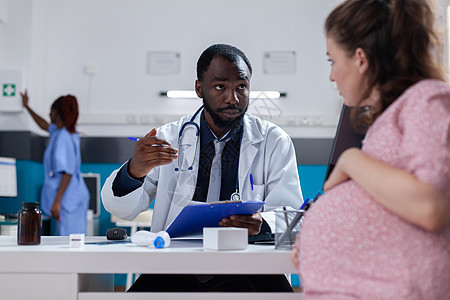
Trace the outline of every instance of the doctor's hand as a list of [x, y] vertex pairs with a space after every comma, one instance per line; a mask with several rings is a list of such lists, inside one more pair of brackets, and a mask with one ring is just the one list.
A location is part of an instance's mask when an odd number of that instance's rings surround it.
[[258, 212], [253, 215], [233, 215], [228, 218], [223, 218], [218, 224], [223, 227], [234, 227], [247, 228], [248, 230], [248, 235], [251, 236], [258, 234], [260, 232], [262, 223], [262, 218], [261, 214]]
[[178, 149], [172, 148], [170, 143], [156, 136], [156, 130], [154, 127], [145, 137], [137, 141], [134, 150], [133, 156], [129, 163], [129, 175], [135, 178], [141, 178], [147, 175], [149, 171], [155, 167], [172, 163], [172, 161], [178, 157]]

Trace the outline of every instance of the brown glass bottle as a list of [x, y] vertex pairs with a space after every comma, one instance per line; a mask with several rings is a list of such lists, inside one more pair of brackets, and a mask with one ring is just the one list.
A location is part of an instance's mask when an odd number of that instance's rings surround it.
[[20, 245], [39, 245], [41, 238], [41, 218], [42, 214], [39, 208], [39, 202], [22, 202], [22, 211], [19, 211], [18, 218], [18, 232], [17, 243]]

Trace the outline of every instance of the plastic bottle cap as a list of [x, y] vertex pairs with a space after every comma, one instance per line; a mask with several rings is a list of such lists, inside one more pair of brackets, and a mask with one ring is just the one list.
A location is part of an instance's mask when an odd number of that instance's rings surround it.
[[164, 248], [165, 244], [165, 243], [164, 239], [160, 236], [159, 236], [155, 238], [154, 243], [155, 248]]

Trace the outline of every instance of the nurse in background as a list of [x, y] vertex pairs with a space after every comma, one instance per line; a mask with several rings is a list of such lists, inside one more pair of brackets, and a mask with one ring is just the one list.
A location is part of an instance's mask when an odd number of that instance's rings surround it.
[[78, 116], [78, 106], [77, 99], [71, 95], [62, 96], [53, 102], [50, 112], [51, 123], [50, 124], [31, 109], [28, 104], [29, 101], [26, 89], [25, 92], [21, 93], [23, 105], [30, 114], [39, 127], [49, 132], [50, 138], [49, 143], [44, 154], [44, 158], [45, 180], [41, 196], [41, 208], [44, 213], [57, 219], [56, 235], [68, 235], [74, 233], [86, 233], [87, 216], [90, 194], [80, 171], [81, 160], [80, 149], [80, 139], [79, 135], [76, 131], [75, 127]]
[[445, 83], [440, 61], [435, 55], [440, 54], [439, 39], [432, 26], [437, 22], [429, 0], [347, 0], [332, 11], [326, 21], [327, 54], [331, 63], [330, 81], [335, 81], [346, 105], [365, 107], [365, 125], [369, 126], [361, 149], [353, 148], [344, 151], [324, 186], [325, 194], [307, 211], [292, 258], [299, 270], [306, 299], [450, 299], [450, 86]]

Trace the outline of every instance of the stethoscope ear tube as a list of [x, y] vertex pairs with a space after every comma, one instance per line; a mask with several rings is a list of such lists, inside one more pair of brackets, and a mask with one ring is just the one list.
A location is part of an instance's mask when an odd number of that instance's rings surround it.
[[203, 108], [203, 104], [194, 114], [191, 118], [189, 122], [185, 122], [181, 127], [181, 128], [179, 132], [179, 139], [182, 137], [183, 131], [187, 125], [194, 125], [196, 128], [196, 136], [199, 136], [200, 129], [198, 125], [194, 121], [196, 117]]
[[[194, 122], [194, 121], [196, 117], [200, 112], [203, 108], [203, 104], [194, 114], [191, 118], [190, 121], [184, 123], [181, 127], [179, 132], [178, 143], [178, 148], [180, 145], [180, 141], [182, 140], [184, 129], [185, 131], [186, 126], [191, 125], [195, 127], [196, 133], [195, 132], [196, 138], [196, 148], [197, 146], [200, 132], [200, 128], [198, 124]], [[180, 166], [179, 157], [178, 160], [178, 167], [174, 167], [176, 168], [174, 169], [176, 172], [181, 171], [185, 171], [189, 170], [189, 171], [193, 170], [193, 163], [195, 159], [195, 155], [192, 163], [187, 169], [183, 170]]]

